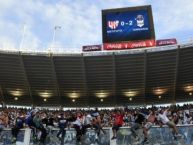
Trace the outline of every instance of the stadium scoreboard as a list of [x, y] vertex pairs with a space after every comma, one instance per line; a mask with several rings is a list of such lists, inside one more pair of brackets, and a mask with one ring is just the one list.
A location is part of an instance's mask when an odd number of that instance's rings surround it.
[[[127, 44], [127, 48], [129, 45], [129, 48], [132, 47], [132, 43], [130, 42], [139, 43], [137, 42], [143, 43], [143, 45], [139, 44], [133, 46], [145, 46], [146, 46], [146, 42], [148, 47], [150, 45], [154, 46], [155, 44], [155, 34], [153, 21], [152, 10], [150, 5], [147, 6], [134, 7], [124, 8], [114, 9], [102, 10], [102, 30], [104, 47], [113, 45], [113, 43], [116, 44], [113, 48], [117, 46], [118, 48], [118, 46], [121, 48], [123, 45], [124, 48], [124, 44]], [[121, 45], [116, 45], [120, 43]]]

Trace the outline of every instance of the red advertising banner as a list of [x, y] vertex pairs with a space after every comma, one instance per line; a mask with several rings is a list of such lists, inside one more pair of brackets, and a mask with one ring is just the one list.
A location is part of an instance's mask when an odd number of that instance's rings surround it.
[[102, 50], [102, 46], [100, 45], [89, 45], [87, 46], [83, 46], [82, 50], [83, 52], [94, 51], [101, 51]]
[[172, 39], [166, 39], [160, 40], [156, 40], [156, 46], [162, 46], [169, 45], [173, 45], [177, 44], [177, 40], [174, 38]]
[[103, 49], [106, 50], [118, 50], [129, 49], [142, 48], [147, 47], [151, 47], [155, 46], [155, 40], [144, 40], [142, 41], [131, 41], [127, 42], [113, 43], [104, 43], [103, 45]]

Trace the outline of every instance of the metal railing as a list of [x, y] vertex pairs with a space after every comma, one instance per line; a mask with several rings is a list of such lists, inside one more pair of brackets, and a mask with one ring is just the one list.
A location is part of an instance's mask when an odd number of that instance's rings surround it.
[[[178, 126], [179, 133], [183, 136], [174, 141], [173, 136], [170, 129], [166, 126], [165, 126], [161, 128], [159, 126], [155, 126], [150, 129], [149, 132], [148, 136], [150, 144], [153, 145], [157, 144], [166, 145], [176, 144], [177, 145], [192, 145], [193, 143], [193, 125], [179, 125], [181, 126]], [[87, 131], [81, 142], [85, 145], [92, 145], [90, 144], [99, 145], [133, 145], [135, 144], [134, 137], [133, 137], [131, 132], [130, 127], [121, 127], [118, 132], [117, 135], [117, 139], [115, 140], [111, 140], [112, 134], [112, 129], [110, 128], [104, 128], [105, 132], [105, 134], [101, 132], [99, 136], [96, 134], [95, 130], [89, 129]], [[31, 145], [38, 144], [38, 142], [34, 142], [32, 134], [30, 129], [26, 128], [27, 129], [22, 129], [19, 133], [17, 140], [16, 145]], [[46, 141], [46, 145], [61, 145], [61, 140], [56, 137], [57, 133], [58, 133], [58, 129], [54, 129], [48, 132], [50, 133], [47, 136]], [[73, 129], [67, 129], [66, 134], [64, 138], [64, 145], [76, 145], [76, 131]], [[12, 136], [11, 133], [11, 129], [6, 129], [1, 132], [0, 137], [0, 144], [7, 145], [12, 145], [11, 140]], [[143, 136], [142, 129], [141, 129], [137, 131], [140, 139], [139, 142], [142, 142], [144, 138]]]

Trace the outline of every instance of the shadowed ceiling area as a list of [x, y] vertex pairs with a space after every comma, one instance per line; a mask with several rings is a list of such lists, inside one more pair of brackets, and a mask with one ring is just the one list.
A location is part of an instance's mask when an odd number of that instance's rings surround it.
[[68, 54], [57, 54], [35, 53], [9, 52], [0, 51], [0, 99], [7, 104], [12, 105], [57, 106], [69, 107], [94, 106], [111, 106], [136, 105], [169, 103], [191, 101], [193, 100], [193, 45], [189, 44], [190, 45], [167, 46], [148, 49], [108, 52], [99, 52]]

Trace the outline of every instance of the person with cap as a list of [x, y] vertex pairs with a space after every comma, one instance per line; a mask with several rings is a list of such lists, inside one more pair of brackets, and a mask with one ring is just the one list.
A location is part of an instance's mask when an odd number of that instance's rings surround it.
[[159, 122], [159, 123], [162, 128], [162, 125], [166, 125], [170, 128], [172, 129], [172, 133], [174, 137], [175, 141], [177, 138], [177, 137], [181, 137], [181, 136], [178, 132], [178, 130], [175, 123], [172, 121], [171, 122], [167, 116], [167, 112], [168, 114], [169, 109], [158, 109], [158, 113], [157, 117], [156, 117]]
[[35, 115], [38, 111], [34, 109], [28, 112], [27, 113], [25, 119], [25, 123], [26, 127], [29, 127], [32, 131], [33, 140], [37, 140], [36, 132], [36, 128], [34, 123], [33, 120], [33, 119]]
[[98, 108], [95, 108], [95, 111], [90, 115], [93, 117], [92, 120], [92, 125], [96, 132], [98, 136], [100, 135], [100, 131], [102, 131], [104, 135], [105, 134], [107, 133], [103, 130], [101, 117], [99, 113]]
[[131, 127], [131, 133], [133, 134], [131, 134], [135, 139], [136, 142], [140, 142], [138, 141], [140, 140], [136, 132], [137, 130], [141, 129], [144, 122], [145, 122], [146, 116], [146, 115], [140, 112], [138, 111], [140, 110], [136, 110], [134, 114], [135, 119], [134, 123]]
[[[66, 128], [68, 123], [68, 119], [66, 119], [64, 113], [61, 113], [58, 119], [58, 123], [59, 131], [57, 134], [57, 136], [61, 141], [62, 142], [63, 142], [66, 132]], [[61, 138], [60, 136], [61, 134]]]

